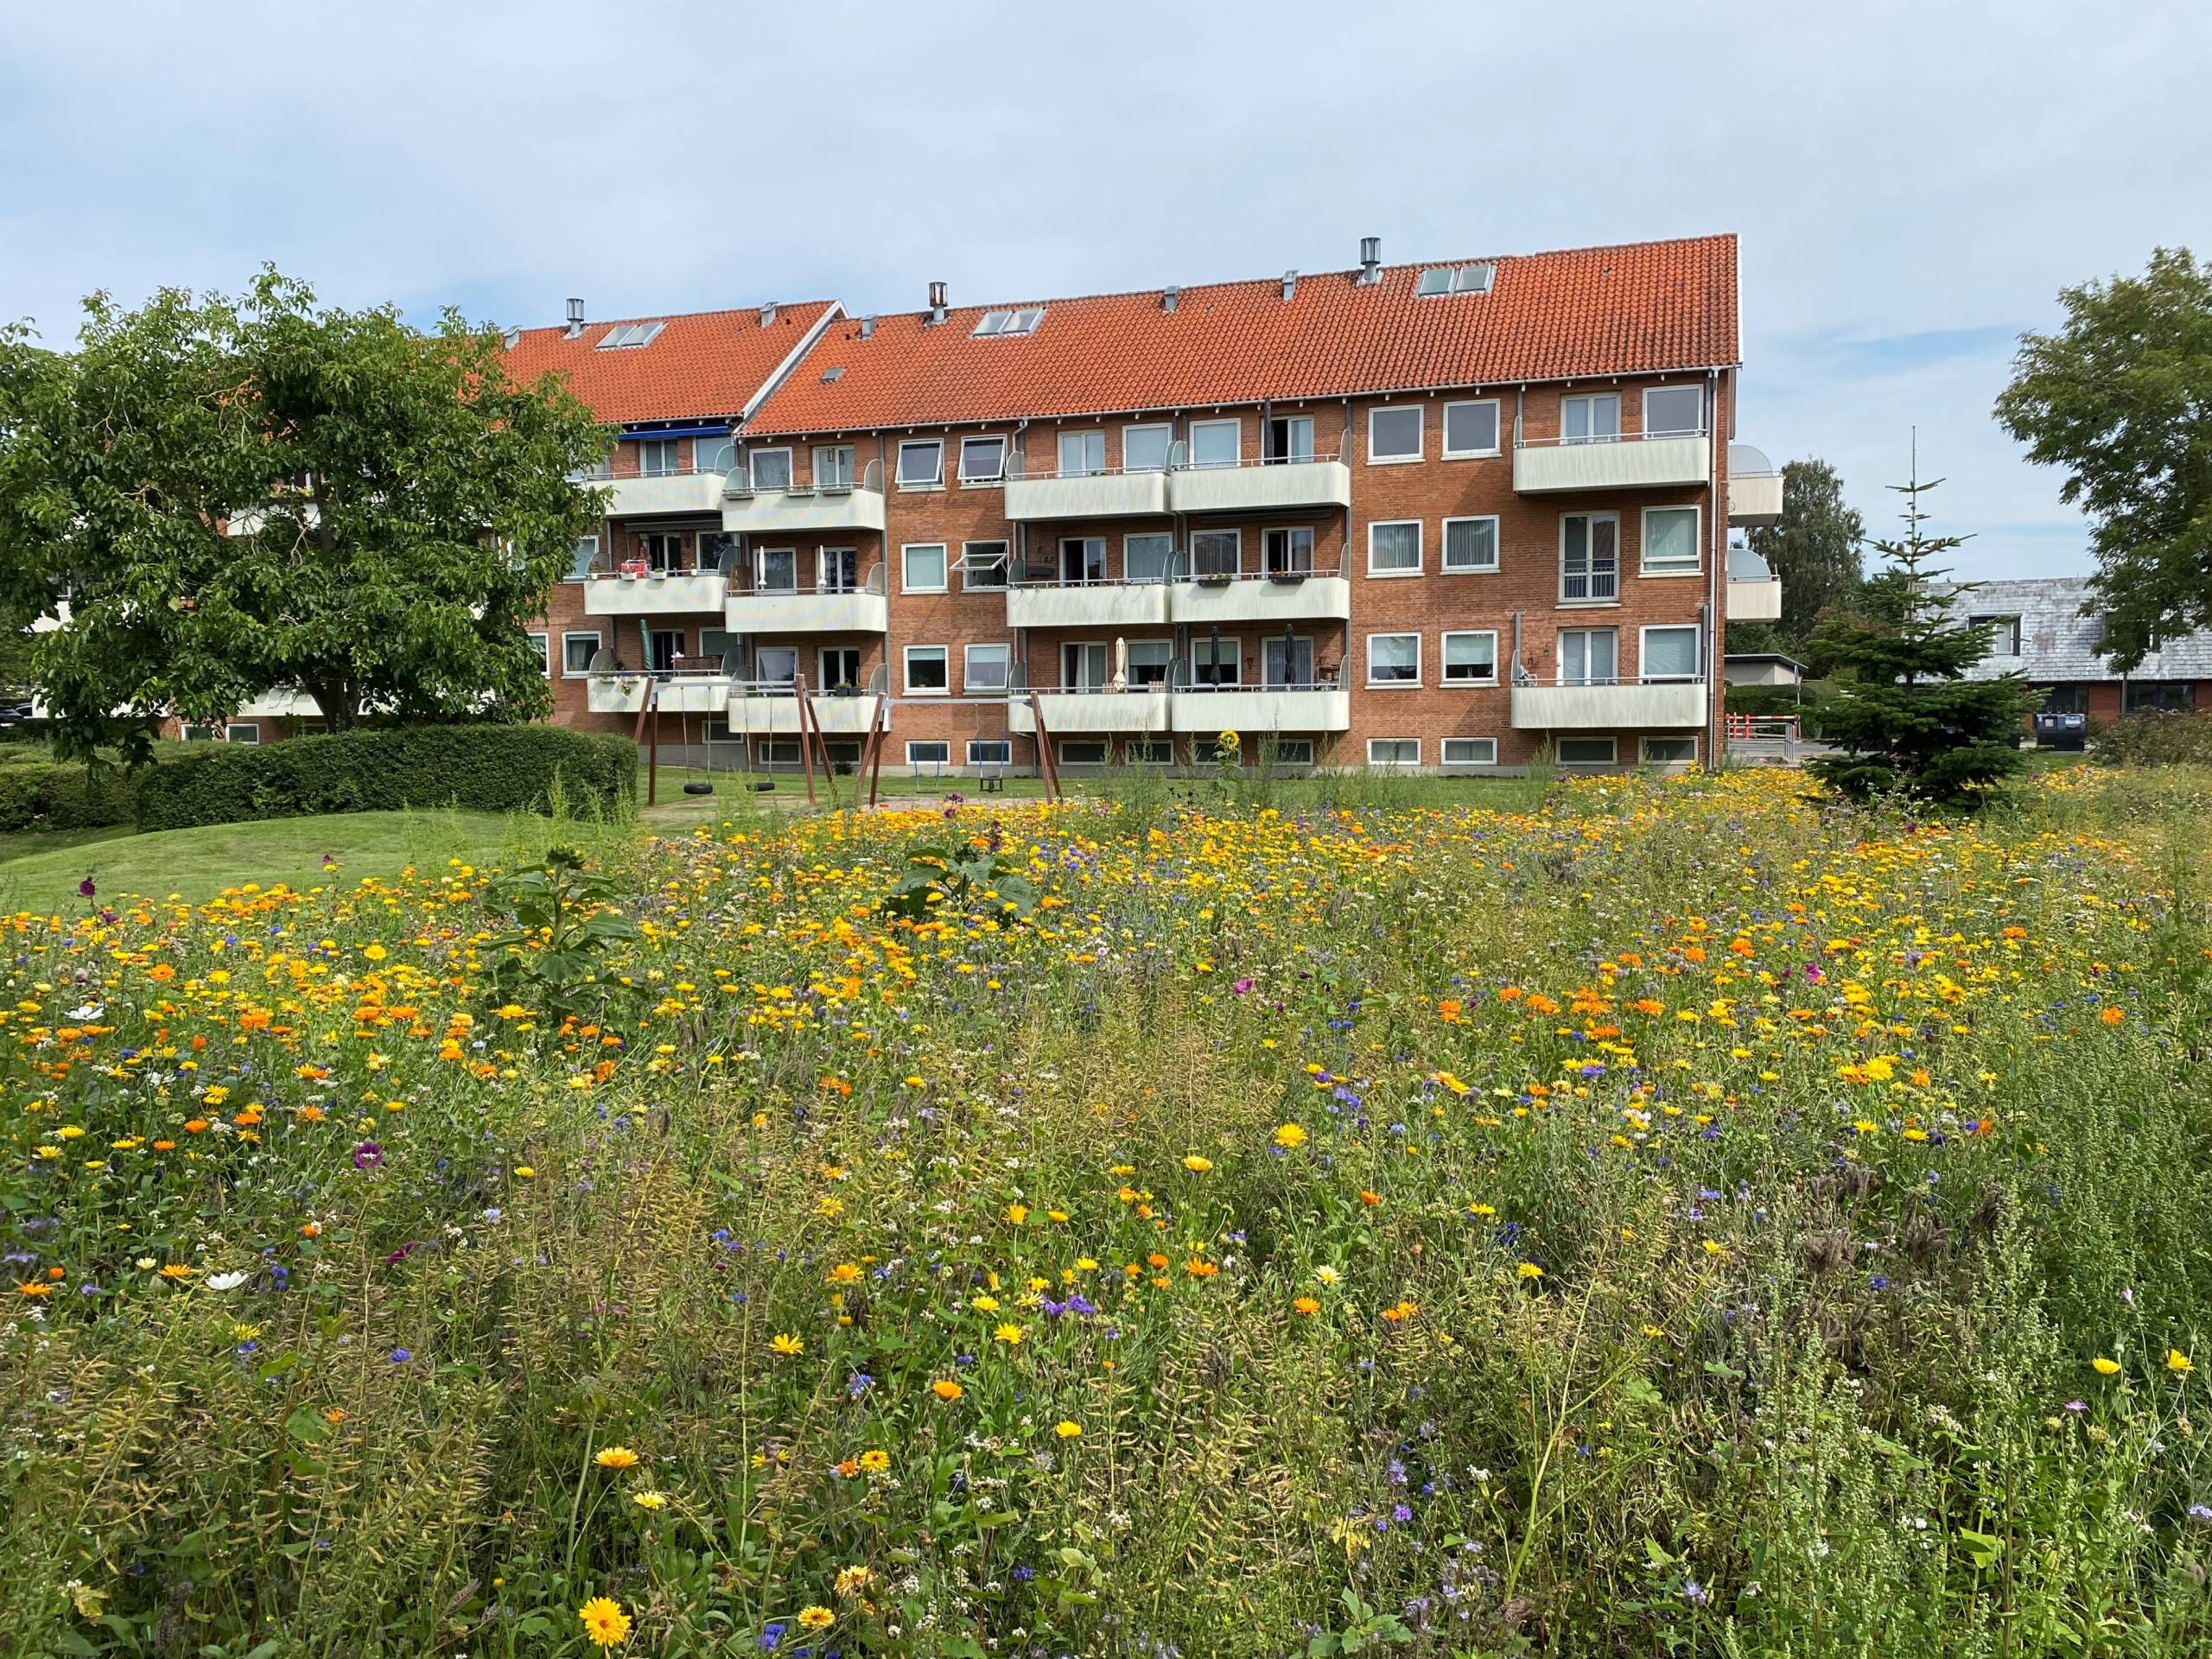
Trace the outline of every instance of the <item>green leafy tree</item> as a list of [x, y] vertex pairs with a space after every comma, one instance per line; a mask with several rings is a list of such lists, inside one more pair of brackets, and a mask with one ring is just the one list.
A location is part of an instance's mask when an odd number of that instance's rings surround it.
[[2162, 643], [2212, 624], [2212, 264], [2199, 264], [2187, 249], [2159, 249], [2143, 276], [2088, 283], [2062, 291], [2067, 321], [2053, 334], [2024, 334], [2011, 382], [1997, 401], [1996, 416], [2037, 463], [2065, 469], [2062, 499], [2086, 507], [2099, 569], [2091, 584], [2094, 605], [2107, 615], [2106, 649], [2122, 672], [2133, 668]]
[[18, 327], [0, 339], [0, 619], [19, 625], [66, 606], [67, 626], [38, 637], [34, 665], [62, 753], [86, 756], [112, 745], [140, 762], [164, 715], [219, 721], [265, 689], [297, 685], [313, 695], [334, 730], [353, 727], [365, 712], [401, 719], [531, 718], [548, 707], [545, 669], [527, 634], [596, 506], [570, 475], [603, 454], [605, 440], [586, 407], [556, 380], [522, 387], [507, 378], [496, 330], [469, 327], [450, 310], [433, 334], [410, 329], [390, 307], [357, 312], [319, 308], [308, 288], [267, 270], [242, 301], [166, 289], [134, 313], [92, 296], [73, 353], [42, 351]]
[[1773, 631], [1779, 639], [1801, 645], [1813, 635], [1824, 612], [1849, 607], [1857, 600], [1863, 581], [1860, 546], [1866, 537], [1862, 516], [1844, 503], [1842, 481], [1831, 466], [1815, 458], [1784, 464], [1783, 510], [1779, 524], [1748, 531], [1747, 542], [1783, 582], [1782, 614]]
[[1929, 562], [1962, 544], [1964, 537], [1928, 536], [1922, 497], [1942, 480], [1920, 482], [1916, 467], [1910, 483], [1890, 486], [1906, 496], [1904, 537], [1871, 543], [1889, 566], [1866, 585], [1878, 601], [1870, 613], [1833, 616], [1815, 636], [1815, 648], [1854, 677], [1823, 713], [1824, 734], [1842, 753], [1813, 760], [1809, 767], [1825, 780], [1855, 799], [1896, 792], [1936, 804], [1972, 804], [1987, 786], [2020, 770], [2025, 759], [2015, 746], [2034, 698], [2019, 675], [1972, 681], [1964, 675], [1990, 653], [1989, 628], [1958, 620], [1951, 608], [1953, 598], [1973, 590], [1972, 584], [1938, 584], [1947, 573]]

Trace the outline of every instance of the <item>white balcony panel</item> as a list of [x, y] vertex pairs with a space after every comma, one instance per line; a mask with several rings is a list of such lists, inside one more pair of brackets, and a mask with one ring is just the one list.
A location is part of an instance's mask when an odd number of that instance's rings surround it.
[[[1052, 737], [1113, 733], [1165, 733], [1170, 729], [1170, 698], [1165, 690], [1148, 688], [1125, 692], [1037, 694], [1048, 734]], [[1008, 729], [1018, 734], [1033, 734], [1035, 722], [1028, 699], [1016, 698], [1008, 702]]]
[[772, 492], [723, 496], [720, 499], [724, 531], [759, 536], [816, 531], [870, 531], [881, 534], [886, 525], [884, 494], [879, 490], [857, 487], [848, 490]]
[[1514, 449], [1514, 489], [1522, 493], [1578, 492], [1605, 489], [1704, 485], [1709, 481], [1711, 457], [1710, 441], [1702, 435], [1616, 442], [1522, 446]]
[[587, 690], [588, 708], [594, 714], [636, 714], [644, 708], [649, 677], [639, 674], [627, 677], [594, 677], [588, 683]]
[[608, 504], [605, 510], [607, 516], [617, 518], [711, 513], [721, 505], [724, 475], [712, 472], [658, 477], [636, 477], [588, 481], [588, 486], [605, 493]]
[[1511, 691], [1511, 720], [1516, 730], [1608, 730], [1699, 728], [1706, 723], [1707, 706], [1707, 687], [1701, 683], [1638, 685], [1517, 685]]
[[1215, 586], [1194, 582], [1176, 584], [1170, 602], [1170, 621], [1195, 627], [1306, 620], [1349, 620], [1351, 598], [1350, 580], [1340, 576], [1311, 576], [1300, 582], [1248, 578]]
[[692, 614], [717, 612], [724, 608], [727, 579], [719, 573], [692, 573], [633, 576], [594, 575], [585, 582], [586, 613], [589, 615], [612, 617]]
[[1166, 626], [1169, 620], [1169, 588], [1163, 583], [1142, 583], [1081, 587], [1014, 586], [1007, 589], [1007, 623], [1010, 627], [1048, 628]]
[[1783, 480], [1779, 474], [1749, 474], [1732, 473], [1728, 480], [1728, 523], [1733, 528], [1766, 527], [1779, 524], [1783, 511]]
[[731, 594], [725, 607], [726, 627], [732, 632], [764, 635], [814, 632], [886, 632], [887, 629], [887, 599], [883, 594], [865, 592], [767, 594], [749, 592]]
[[1157, 471], [1120, 474], [1098, 474], [1067, 478], [1009, 479], [1005, 485], [1005, 512], [1009, 520], [1031, 522], [1154, 515], [1168, 512], [1166, 475]]
[[721, 713], [731, 698], [731, 679], [719, 676], [683, 676], [661, 682], [655, 705], [664, 712], [692, 714]]
[[270, 718], [308, 719], [320, 718], [321, 714], [319, 703], [310, 694], [296, 689], [276, 689], [264, 692], [243, 705], [233, 717], [240, 719]]
[[1203, 513], [1306, 507], [1350, 507], [1352, 479], [1349, 467], [1338, 460], [1231, 467], [1198, 467], [1178, 472], [1169, 476], [1169, 505], [1175, 512]]
[[[727, 721], [732, 733], [758, 735], [797, 735], [799, 731], [798, 705], [795, 696], [746, 695], [741, 691], [727, 699]], [[874, 696], [815, 696], [810, 698], [814, 718], [821, 732], [829, 736], [866, 736], [870, 730], [879, 700]], [[887, 711], [883, 728], [889, 730], [892, 721]]]
[[1726, 616], [1729, 622], [1779, 621], [1782, 611], [1782, 583], [1779, 578], [1745, 580], [1731, 578], [1726, 583]]
[[1255, 690], [1178, 692], [1173, 700], [1173, 730], [1182, 733], [1298, 734], [1345, 731], [1351, 725], [1350, 692], [1342, 689]]

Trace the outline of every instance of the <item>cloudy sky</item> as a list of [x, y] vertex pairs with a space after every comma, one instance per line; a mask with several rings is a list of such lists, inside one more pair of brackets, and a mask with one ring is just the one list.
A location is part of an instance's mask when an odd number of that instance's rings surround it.
[[2211, 251], [2211, 23], [2200, 3], [1677, 4], [1098, 3], [1075, 7], [635, 5], [398, 1], [333, 5], [80, 2], [0, 11], [0, 318], [27, 317], [60, 344], [89, 289], [136, 301], [160, 283], [238, 289], [264, 260], [310, 280], [327, 300], [536, 325], [582, 294], [594, 319], [836, 295], [858, 312], [915, 308], [935, 277], [962, 303], [1348, 267], [1370, 233], [1393, 263], [1727, 231], [1741, 234], [1747, 401], [1740, 435], [1780, 459], [1817, 454], [1836, 464], [1871, 525], [1887, 525], [1914, 427], [1944, 529], [1976, 534], [1959, 563], [1969, 575], [2056, 574], [2087, 569], [2081, 522], [1988, 418], [2020, 330], [2052, 325], [2062, 286], [2139, 267], [2161, 243]]

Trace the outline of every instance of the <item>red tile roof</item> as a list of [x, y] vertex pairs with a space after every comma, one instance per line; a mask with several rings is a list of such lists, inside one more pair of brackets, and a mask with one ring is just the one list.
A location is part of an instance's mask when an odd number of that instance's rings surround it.
[[753, 433], [845, 430], [1177, 408], [1732, 365], [1738, 360], [1736, 238], [1719, 236], [1485, 259], [1497, 268], [1491, 292], [1417, 299], [1421, 265], [1385, 267], [1379, 284], [1357, 287], [1356, 270], [1301, 275], [1286, 302], [1279, 278], [1184, 288], [1174, 313], [1164, 311], [1160, 290], [1046, 302], [1043, 322], [1028, 336], [973, 338], [982, 308], [961, 308], [936, 327], [918, 313], [882, 317], [865, 340], [856, 321], [841, 318], [747, 427]]
[[761, 327], [759, 308], [671, 316], [661, 332], [646, 346], [598, 350], [599, 342], [620, 321], [591, 323], [573, 340], [562, 327], [525, 330], [506, 354], [510, 372], [527, 382], [550, 372], [566, 373], [571, 387], [604, 423], [625, 423], [735, 416], [741, 413], [835, 302], [819, 301], [778, 307], [773, 322]]

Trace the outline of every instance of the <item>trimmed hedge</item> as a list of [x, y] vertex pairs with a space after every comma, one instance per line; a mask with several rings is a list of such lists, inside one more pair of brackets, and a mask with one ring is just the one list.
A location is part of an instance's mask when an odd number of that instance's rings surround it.
[[303, 736], [259, 746], [212, 746], [206, 753], [161, 765], [139, 779], [137, 821], [144, 831], [327, 813], [448, 807], [487, 811], [540, 810], [551, 796], [556, 779], [571, 805], [607, 810], [634, 798], [638, 753], [634, 741], [619, 735], [583, 734], [549, 725], [485, 725], [372, 729], [327, 736]]
[[41, 758], [28, 757], [0, 763], [0, 831], [73, 830], [106, 827], [131, 822], [136, 813], [135, 782], [118, 767], [107, 767], [92, 775], [81, 765], [62, 764]]

